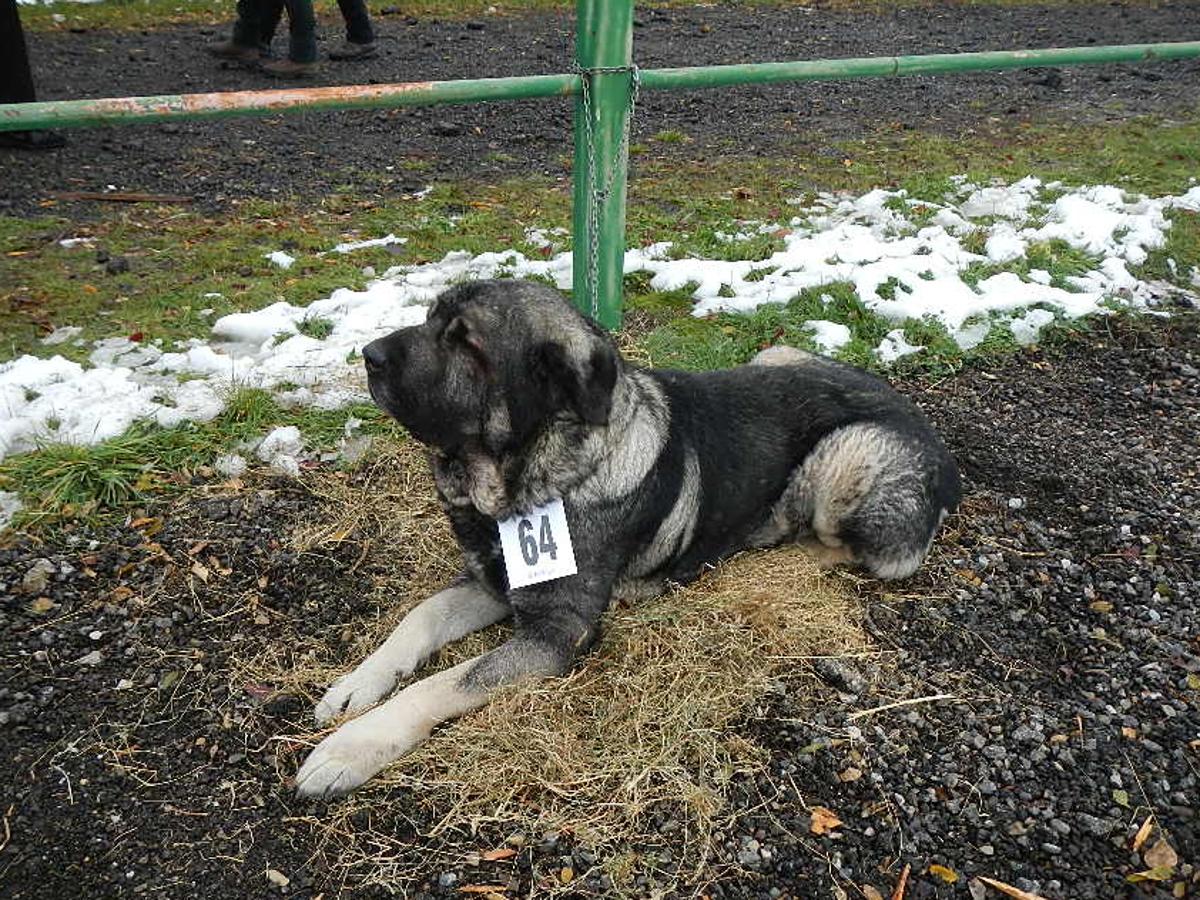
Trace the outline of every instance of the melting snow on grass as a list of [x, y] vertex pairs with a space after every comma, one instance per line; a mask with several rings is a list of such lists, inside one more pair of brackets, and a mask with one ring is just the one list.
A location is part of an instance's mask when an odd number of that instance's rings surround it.
[[[922, 349], [907, 342], [901, 325], [907, 319], [935, 318], [964, 349], [981, 342], [999, 316], [1020, 343], [1030, 343], [1055, 316], [1073, 317], [1105, 311], [1114, 303], [1137, 309], [1152, 308], [1165, 289], [1130, 272], [1166, 241], [1171, 207], [1200, 211], [1200, 186], [1179, 197], [1131, 196], [1112, 186], [1065, 189], [1029, 177], [1013, 185], [981, 187], [960, 183], [957, 193], [939, 204], [910, 198], [902, 191], [875, 190], [857, 198], [824, 196], [786, 223], [743, 223], [721, 237], [725, 251], [762, 234], [781, 235], [782, 247], [764, 260], [671, 258], [676, 248], [664, 242], [626, 252], [625, 272], [649, 272], [654, 290], [692, 288], [695, 315], [751, 311], [762, 304], [785, 303], [805, 289], [849, 282], [866, 308], [896, 325], [875, 351], [884, 363]], [[167, 350], [117, 337], [96, 343], [86, 366], [66, 359], [25, 357], [0, 365], [0, 457], [52, 441], [92, 443], [121, 434], [136, 420], [147, 419], [164, 426], [216, 417], [233, 387], [274, 389], [285, 403], [333, 408], [366, 397], [358, 353], [365, 343], [393, 329], [422, 322], [430, 300], [454, 282], [491, 277], [539, 277], [569, 289], [572, 263], [568, 252], [537, 261], [513, 250], [474, 255], [455, 251], [436, 263], [393, 267], [361, 291], [342, 289], [303, 308], [282, 301], [255, 312], [227, 315], [214, 322], [210, 338]], [[1049, 241], [1062, 241], [1093, 262], [1070, 275], [1034, 268], [1026, 252]], [[851, 328], [831, 318], [809, 321], [815, 345], [833, 354], [851, 339]], [[270, 461], [286, 470], [300, 435], [278, 435], [283, 447]], [[356, 246], [404, 242], [391, 234]], [[1176, 281], [1194, 284], [1200, 276], [1191, 268]], [[533, 234], [539, 246], [557, 231]], [[282, 266], [282, 252], [267, 257]]]

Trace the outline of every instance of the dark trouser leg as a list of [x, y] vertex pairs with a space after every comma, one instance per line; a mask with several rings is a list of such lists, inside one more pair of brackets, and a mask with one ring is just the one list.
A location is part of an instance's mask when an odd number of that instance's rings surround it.
[[0, 0], [0, 103], [32, 102], [36, 99], [26, 46], [20, 21], [16, 0]]
[[316, 23], [312, 0], [284, 0], [289, 17], [290, 41], [288, 58], [295, 62], [309, 63], [317, 61]]
[[241, 47], [260, 48], [265, 8], [262, 0], [237, 0], [236, 8], [237, 16], [233, 27], [232, 36], [233, 43]]
[[365, 0], [338, 0], [338, 5], [345, 22], [347, 41], [358, 44], [369, 44], [375, 42], [375, 36]]
[[[27, 49], [19, 16], [16, 0], [0, 0], [0, 103], [12, 103], [33, 102], [36, 98]], [[40, 131], [25, 131], [0, 132], [0, 145], [32, 149], [51, 149], [62, 146], [64, 139], [55, 132]]]
[[259, 23], [260, 32], [259, 41], [260, 48], [265, 51], [269, 49], [284, 11], [284, 0], [263, 0], [263, 8]]

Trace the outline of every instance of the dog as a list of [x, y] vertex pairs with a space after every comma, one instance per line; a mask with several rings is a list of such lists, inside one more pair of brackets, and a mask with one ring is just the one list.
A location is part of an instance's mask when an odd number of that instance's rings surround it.
[[297, 773], [297, 791], [306, 798], [345, 795], [426, 739], [435, 725], [484, 705], [493, 690], [523, 678], [562, 675], [597, 639], [600, 618], [614, 596], [646, 596], [694, 579], [710, 565], [742, 550], [798, 541], [810, 546], [824, 564], [855, 564], [880, 579], [904, 579], [921, 565], [942, 520], [960, 501], [960, 479], [952, 457], [919, 410], [885, 383], [864, 371], [791, 347], [770, 347], [743, 367], [702, 373], [638, 368], [623, 360], [610, 336], [543, 283], [503, 280], [457, 285], [435, 298], [424, 324], [400, 329], [363, 347], [372, 399], [429, 450], [437, 492], [463, 554], [464, 570], [457, 580], [413, 609], [378, 650], [329, 688], [315, 709], [319, 724], [373, 707], [444, 644], [510, 617], [514, 633], [498, 648], [407, 686], [385, 702], [344, 724], [316, 747]]

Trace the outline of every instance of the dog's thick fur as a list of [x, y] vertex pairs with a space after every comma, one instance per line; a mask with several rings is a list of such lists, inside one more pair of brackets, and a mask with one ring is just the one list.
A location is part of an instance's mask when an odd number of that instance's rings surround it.
[[[455, 583], [417, 607], [374, 654], [330, 688], [315, 710], [319, 722], [374, 705], [440, 646], [511, 615], [515, 633], [499, 648], [407, 687], [381, 705], [344, 725], [315, 748], [297, 776], [303, 796], [345, 794], [424, 740], [437, 723], [479, 707], [495, 687], [524, 677], [561, 674], [595, 641], [601, 616], [614, 594], [652, 594], [695, 578], [705, 566], [744, 549], [801, 540], [828, 562], [855, 563], [880, 578], [904, 578], [920, 566], [942, 518], [958, 504], [960, 488], [956, 465], [920, 412], [883, 382], [859, 370], [793, 348], [773, 347], [738, 369], [700, 373], [637, 369], [623, 361], [610, 338], [549, 287], [530, 282], [492, 281], [454, 287], [437, 298], [424, 325], [399, 330], [363, 350], [373, 399], [430, 449], [438, 493], [464, 553], [465, 571]], [[511, 591], [498, 538], [497, 520], [556, 499], [564, 502], [579, 574]]]

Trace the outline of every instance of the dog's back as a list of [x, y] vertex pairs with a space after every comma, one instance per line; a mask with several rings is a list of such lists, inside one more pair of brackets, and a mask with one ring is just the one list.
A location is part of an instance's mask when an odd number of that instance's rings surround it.
[[829, 561], [856, 561], [881, 578], [900, 578], [912, 573], [924, 558], [939, 522], [959, 502], [960, 482], [954, 461], [919, 410], [885, 383], [861, 370], [791, 348], [773, 348], [753, 364], [725, 371], [692, 373], [663, 370], [645, 372], [661, 386], [670, 410], [670, 433], [659, 464], [682, 471], [679, 494], [693, 496], [696, 520], [689, 543], [676, 554], [665, 577], [685, 581], [706, 563], [750, 546], [770, 546], [790, 539], [809, 543]]

